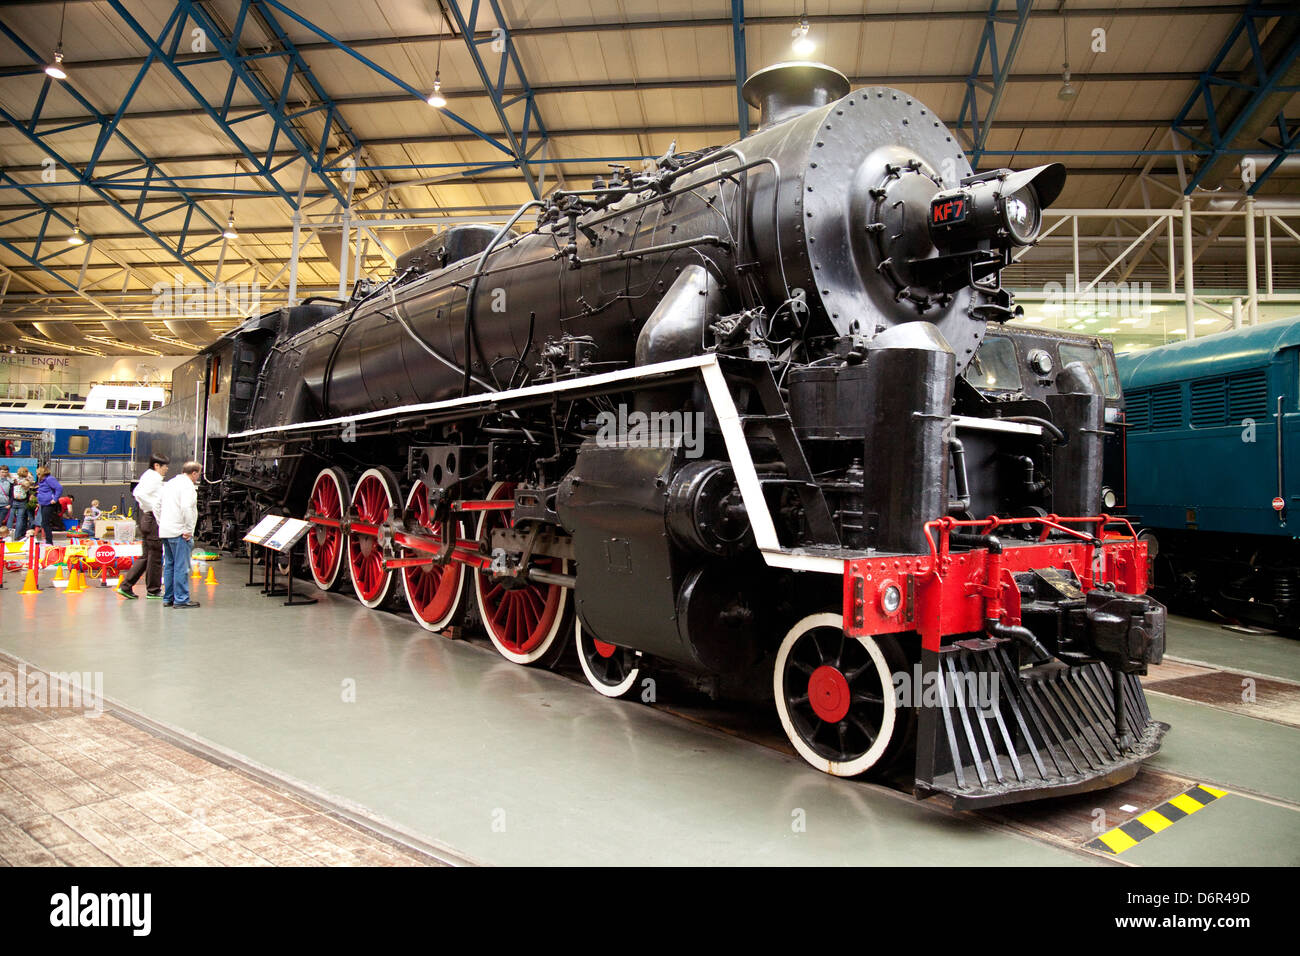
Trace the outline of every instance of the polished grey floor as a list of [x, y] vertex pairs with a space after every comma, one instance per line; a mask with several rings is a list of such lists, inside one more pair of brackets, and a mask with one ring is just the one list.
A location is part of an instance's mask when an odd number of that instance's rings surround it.
[[[170, 610], [153, 601], [126, 602], [110, 590], [19, 596], [17, 575], [9, 574], [0, 597], [0, 650], [53, 671], [101, 671], [107, 699], [351, 804], [479, 862], [497, 864], [925, 864], [1087, 865], [1098, 861], [1062, 846], [1031, 838], [970, 815], [953, 814], [885, 788], [823, 776], [791, 757], [640, 704], [609, 701], [564, 676], [516, 667], [478, 644], [449, 641], [419, 629], [407, 616], [369, 611], [347, 596], [325, 595], [317, 605], [293, 609], [239, 585], [240, 565], [222, 562], [218, 587], [197, 587], [200, 610]], [[1170, 772], [1206, 774], [1219, 781], [1250, 774], [1250, 790], [1297, 802], [1294, 730], [1268, 723], [1265, 743], [1286, 765], [1252, 771], [1246, 747], [1262, 722], [1177, 700], [1152, 699], [1157, 718], [1179, 709], [1178, 730], [1161, 762]], [[1217, 862], [1194, 842], [1169, 838], [1149, 862]], [[1300, 841], [1296, 811], [1285, 808], [1271, 830], [1270, 845], [1294, 848]], [[1202, 726], [1215, 733], [1233, 729], [1231, 750], [1196, 745]], [[1230, 831], [1236, 826], [1216, 804], [1205, 811], [1208, 830], [1212, 811]], [[1289, 660], [1288, 646], [1277, 645], [1278, 659]]]

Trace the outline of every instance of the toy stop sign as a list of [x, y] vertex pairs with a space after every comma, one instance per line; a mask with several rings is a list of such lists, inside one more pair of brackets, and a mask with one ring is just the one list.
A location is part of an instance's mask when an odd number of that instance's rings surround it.
[[1275, 497], [1272, 501], [1272, 509], [1278, 512], [1283, 510], [1285, 506], [1285, 500], [1281, 497]]
[[94, 555], [96, 563], [102, 565], [106, 565], [115, 561], [116, 557], [115, 549], [111, 545], [105, 544], [101, 544], [95, 550]]

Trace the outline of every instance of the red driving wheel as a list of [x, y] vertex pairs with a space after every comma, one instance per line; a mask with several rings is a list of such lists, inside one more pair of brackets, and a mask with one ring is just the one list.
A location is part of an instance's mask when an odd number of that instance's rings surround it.
[[387, 468], [372, 468], [362, 473], [353, 492], [350, 514], [351, 525], [347, 543], [349, 563], [353, 586], [359, 600], [368, 607], [375, 608], [385, 601], [391, 590], [393, 573], [384, 567], [383, 551], [374, 527], [387, 521], [399, 498], [396, 478]]
[[[426, 629], [438, 632], [458, 622], [464, 608], [463, 596], [466, 573], [465, 565], [455, 560], [443, 565], [425, 565], [403, 568], [403, 580], [407, 602], [418, 623]], [[406, 503], [406, 514], [418, 524], [420, 533], [440, 545], [443, 541], [444, 523], [434, 519], [428, 500], [427, 488], [422, 481], [417, 481], [410, 491]], [[402, 557], [428, 557], [427, 553], [403, 548]]]
[[[309, 563], [316, 585], [323, 590], [328, 590], [335, 585], [341, 567], [346, 535], [338, 524], [314, 523], [307, 535], [307, 550]], [[339, 523], [343, 518], [347, 497], [345, 476], [340, 469], [332, 467], [321, 470], [316, 478], [309, 498], [307, 510], [308, 521], [316, 517]]]
[[[569, 589], [557, 584], [503, 582], [496, 579], [485, 570], [475, 574], [475, 590], [481, 619], [490, 639], [502, 655], [515, 663], [547, 665], [557, 659], [564, 646], [561, 636], [566, 633], [565, 620], [569, 604]], [[513, 527], [513, 521], [508, 510], [484, 510], [478, 522], [477, 539], [489, 548], [493, 529]], [[543, 556], [533, 558], [533, 567], [567, 574], [567, 562], [556, 557]], [[492, 486], [487, 500], [511, 500], [514, 494], [515, 483], [503, 482]]]

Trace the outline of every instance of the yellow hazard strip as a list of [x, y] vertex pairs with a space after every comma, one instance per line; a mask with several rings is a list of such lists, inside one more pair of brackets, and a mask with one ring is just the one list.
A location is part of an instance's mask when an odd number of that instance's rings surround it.
[[1098, 839], [1112, 852], [1117, 854], [1137, 844], [1136, 840], [1117, 828], [1101, 835]]
[[1160, 831], [1172, 825], [1173, 822], [1160, 814], [1156, 809], [1143, 814], [1135, 818], [1155, 833]]
[[1181, 794], [1168, 801], [1186, 814], [1191, 814], [1200, 810], [1204, 805], [1185, 794]]
[[1227, 795], [1227, 791], [1204, 785], [1198, 785], [1125, 823], [1102, 834], [1087, 844], [1087, 848], [1106, 853], [1117, 855], [1131, 848], [1145, 839], [1170, 827], [1179, 820], [1196, 812], [1215, 800]]

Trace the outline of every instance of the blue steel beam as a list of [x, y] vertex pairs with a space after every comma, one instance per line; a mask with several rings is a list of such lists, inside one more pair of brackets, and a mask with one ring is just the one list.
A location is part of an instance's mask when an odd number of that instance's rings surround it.
[[[540, 198], [540, 190], [528, 160], [546, 144], [548, 133], [536, 105], [534, 93], [525, 74], [504, 16], [497, 0], [487, 0], [501, 33], [494, 28], [487, 36], [477, 39], [478, 16], [482, 8], [481, 0], [471, 0], [468, 16], [463, 13], [457, 0], [447, 0], [447, 7], [467, 48], [483, 86], [490, 99], [512, 154], [534, 198]], [[500, 59], [494, 80], [481, 51], [482, 45], [490, 45], [494, 51], [500, 45]], [[518, 132], [507, 111], [509, 107], [520, 102], [525, 105]], [[505, 97], [510, 66], [514, 69], [517, 91], [508, 101]], [[530, 134], [536, 137], [533, 146], [529, 145]]]
[[[1222, 156], [1245, 152], [1256, 153], [1263, 147], [1270, 147], [1277, 155], [1246, 191], [1253, 196], [1288, 154], [1296, 149], [1295, 132], [1288, 133], [1288, 121], [1283, 110], [1273, 119], [1281, 134], [1277, 145], [1261, 141], [1248, 150], [1233, 149], [1232, 145], [1245, 126], [1272, 96], [1300, 91], [1300, 87], [1282, 85], [1282, 80], [1300, 56], [1300, 34], [1278, 54], [1273, 63], [1266, 63], [1260, 36], [1261, 21], [1286, 16], [1300, 16], [1300, 9], [1263, 5], [1257, 0], [1252, 0], [1208, 67], [1203, 71], [1197, 85], [1172, 124], [1174, 131], [1199, 148], [1196, 152], [1205, 157], [1183, 191], [1189, 196], [1202, 184], [1216, 162]], [[1235, 89], [1248, 93], [1249, 97], [1226, 127], [1221, 122], [1214, 94], [1225, 89]], [[1225, 65], [1244, 36], [1250, 52], [1248, 70], [1254, 74], [1255, 83], [1242, 82], [1239, 70], [1229, 69], [1225, 75]], [[1205, 134], [1192, 126], [1191, 113], [1200, 105], [1206, 113]]]
[[[186, 255], [189, 228], [195, 213], [219, 233], [223, 227], [198, 204], [198, 200], [181, 187], [175, 190], [187, 209], [186, 227], [175, 245], [169, 242], [134, 214], [105, 186], [97, 182], [83, 169], [50, 142], [50, 131], [37, 132], [36, 127], [51, 81], [47, 80], [39, 95], [31, 117], [24, 119], [4, 107], [0, 107], [0, 117], [73, 177], [72, 185], [79, 184], [106, 203], [204, 283], [212, 281], [207, 273]], [[96, 145], [110, 137], [124, 146], [162, 183], [175, 186], [152, 159], [124, 134], [112, 118], [103, 114], [82, 94], [70, 80], [59, 81], [61, 89], [79, 104], [91, 122], [98, 125], [101, 131]], [[31, 48], [4, 22], [0, 20], [0, 32], [35, 64], [43, 64], [44, 58]], [[174, 15], [168, 22], [174, 22]]]
[[[185, 18], [179, 16], [179, 22], [170, 21], [156, 38], [143, 27], [118, 0], [109, 0], [109, 5], [144, 44], [152, 57], [172, 75], [213, 123], [221, 130], [249, 164], [269, 183], [270, 189], [292, 208], [296, 208], [294, 197], [278, 181], [264, 164], [259, 152], [255, 152], [236, 132], [227, 115], [229, 111], [229, 93], [226, 99], [226, 110], [222, 111], [210, 103], [185, 74], [175, 59], [163, 45], [173, 49], [178, 46], [173, 41], [183, 34], [186, 25]], [[175, 13], [181, 13], [178, 7]]]
[[[82, 247], [66, 244], [66, 236], [80, 226], [72, 220], [57, 206], [43, 199], [34, 190], [39, 186], [50, 185], [45, 183], [37, 184], [21, 183], [0, 169], [0, 190], [20, 192], [31, 209], [23, 214], [11, 218], [0, 225], [7, 225], [40, 216], [40, 225], [35, 236], [23, 237], [8, 236], [3, 246], [67, 285], [65, 278], [40, 264]], [[143, 223], [186, 208], [187, 204], [182, 201], [141, 219]], [[197, 245], [191, 245], [187, 251], [191, 256], [221, 241], [221, 235], [217, 233]], [[62, 225], [57, 236], [48, 236], [50, 228], [56, 224]], [[96, 236], [81, 229], [87, 243], [94, 243]], [[31, 243], [33, 247], [30, 253], [23, 250], [18, 243]], [[47, 242], [54, 244], [54, 250], [41, 253]], [[54, 185], [67, 187], [67, 183]]]
[[[975, 168], [984, 152], [986, 144], [1033, 7], [1033, 0], [1015, 0], [1015, 13], [999, 11], [1000, 0], [991, 0], [973, 65], [966, 81], [966, 89], [960, 114], [954, 128], [959, 132], [965, 132], [971, 143], [970, 163]], [[1004, 51], [999, 55], [998, 26], [1011, 27]], [[988, 95], [988, 102], [981, 113], [979, 95], [981, 91]], [[984, 61], [987, 54], [987, 71], [992, 77], [991, 84], [979, 78], [986, 70]]]
[[[102, 127], [84, 171], [87, 177], [91, 176], [105, 148], [111, 140], [137, 91], [155, 61], [155, 55], [151, 52], [138, 72], [110, 121]], [[52, 135], [52, 131], [47, 131], [46, 135]]]
[[[59, 209], [24, 189], [24, 184], [18, 183], [0, 169], [0, 186], [21, 190], [33, 208], [23, 215], [8, 220], [0, 225], [6, 225], [39, 216], [40, 223], [36, 236], [26, 239], [14, 237], [0, 238], [0, 247], [55, 281], [59, 285], [74, 293], [87, 299], [111, 316], [116, 317], [116, 313], [99, 303], [91, 296], [80, 289], [77, 283], [51, 267], [50, 262], [59, 256], [76, 250], [85, 256], [85, 247], [66, 244], [66, 236], [75, 226]], [[58, 236], [49, 236], [51, 222], [57, 222], [67, 229], [67, 234], [60, 228]], [[42, 252], [47, 243], [55, 246], [55, 250]], [[86, 235], [86, 243], [93, 243], [93, 237]], [[33, 244], [30, 251], [23, 246], [27, 243]]]
[[[175, 54], [178, 39], [184, 35], [189, 21], [189, 4], [178, 4], [179, 22], [173, 27], [171, 23], [155, 37], [135, 18], [120, 0], [107, 0], [123, 22], [145, 45], [151, 54], [180, 84], [204, 113], [226, 136], [253, 169], [253, 175], [265, 180], [270, 190], [292, 210], [297, 210], [296, 197], [277, 180], [276, 175], [287, 163], [274, 166], [267, 161], [263, 148], [250, 145], [234, 128], [242, 120], [260, 116], [259, 112], [242, 113], [248, 107], [231, 107], [233, 92], [240, 82], [256, 86], [255, 97], [260, 93], [262, 102], [268, 104], [266, 90], [248, 73], [244, 59], [230, 52], [230, 43], [212, 23], [210, 19], [195, 22], [222, 53], [223, 62], [231, 63], [232, 71], [223, 102], [219, 105], [209, 101], [184, 71], [194, 60], [178, 58]], [[295, 129], [295, 152], [289, 162], [305, 159], [317, 173], [321, 168], [314, 156], [316, 150], [309, 149]], [[269, 114], [278, 132], [287, 124], [286, 119]], [[342, 197], [333, 183], [328, 183], [329, 193], [337, 198]], [[246, 0], [241, 7], [240, 25], [247, 12], [248, 4]], [[229, 118], [232, 109], [239, 109], [242, 115], [236, 119]]]
[[[295, 72], [295, 58], [291, 57], [287, 63], [282, 98], [280, 103], [251, 71], [248, 64], [239, 52], [239, 42], [251, 8], [251, 0], [242, 0], [235, 22], [227, 36], [205, 9], [190, 0], [177, 0], [177, 7], [187, 20], [204, 31], [208, 39], [222, 56], [232, 71], [232, 82], [228, 87], [226, 102], [232, 97], [235, 78], [249, 91], [275, 127], [267, 153], [273, 152], [277, 137], [282, 136], [289, 141], [335, 199], [342, 205], [348, 205], [347, 191], [340, 188], [323, 170], [323, 154], [328, 143], [334, 110], [327, 110], [324, 132], [319, 144], [309, 143], [302, 132], [284, 116], [283, 102]], [[259, 154], [258, 167], [269, 168], [270, 162]], [[122, 6], [120, 0], [112, 0], [114, 8]], [[173, 58], [177, 71], [184, 71]]]
[[1288, 130], [1288, 122], [1284, 114], [1279, 113], [1276, 122], [1279, 133], [1278, 142], [1276, 146], [1276, 156], [1263, 171], [1257, 171], [1256, 181], [1248, 190], [1248, 194], [1253, 195], [1263, 184], [1281, 165], [1284, 159], [1290, 154], [1296, 152], [1300, 144], [1300, 123], [1296, 124], [1295, 128]]
[[[336, 102], [330, 97], [276, 17], [273, 9], [267, 4], [259, 1], [255, 9], [264, 27], [276, 37], [282, 50], [287, 54], [288, 64], [277, 107], [287, 123], [306, 115], [323, 111], [325, 115], [325, 129], [321, 140], [327, 143], [332, 123], [338, 128], [341, 140], [351, 143], [351, 149], [340, 150], [340, 156], [334, 161], [335, 165], [360, 150], [362, 142], [342, 115]], [[315, 105], [291, 114], [285, 113], [291, 81], [295, 75], [311, 89]], [[267, 163], [271, 163], [276, 143], [274, 136], [267, 150]], [[317, 149], [317, 156], [323, 156], [322, 152]]]
[[749, 120], [748, 105], [743, 97], [742, 88], [747, 76], [744, 0], [732, 0], [732, 25], [736, 89], [739, 133], [742, 139], [749, 134]]
[[[365, 56], [345, 42], [338, 39], [277, 0], [262, 0], [263, 6], [272, 8], [315, 34], [330, 45], [361, 63], [408, 94], [422, 101], [427, 100], [428, 92], [421, 92]], [[511, 147], [470, 123], [451, 110], [444, 108], [439, 111], [450, 120], [505, 153], [511, 154]]]

